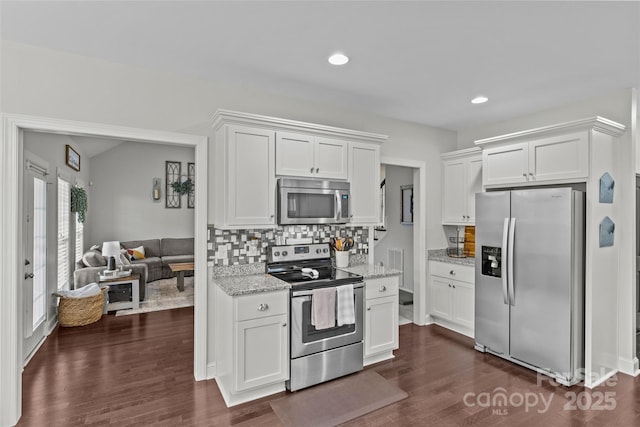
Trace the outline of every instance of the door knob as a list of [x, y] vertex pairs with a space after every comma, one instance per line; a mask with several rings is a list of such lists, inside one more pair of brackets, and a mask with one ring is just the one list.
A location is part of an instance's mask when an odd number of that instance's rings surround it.
[[27, 259], [25, 259], [24, 264], [26, 266], [30, 265], [31, 264], [29, 260]]
[[25, 273], [25, 279], [30, 279], [34, 278], [34, 274], [32, 273]]

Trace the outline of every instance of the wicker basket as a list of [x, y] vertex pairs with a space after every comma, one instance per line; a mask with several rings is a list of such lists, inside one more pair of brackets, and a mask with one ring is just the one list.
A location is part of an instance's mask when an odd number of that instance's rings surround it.
[[99, 321], [102, 315], [105, 302], [105, 296], [109, 288], [105, 287], [100, 294], [95, 295], [82, 298], [70, 298], [61, 296], [58, 309], [58, 319], [61, 326], [66, 327], [83, 326]]

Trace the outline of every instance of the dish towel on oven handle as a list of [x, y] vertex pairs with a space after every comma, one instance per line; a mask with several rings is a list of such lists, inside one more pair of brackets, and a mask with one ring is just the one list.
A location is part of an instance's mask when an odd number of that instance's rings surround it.
[[336, 288], [332, 287], [326, 288], [314, 289], [312, 292], [311, 319], [311, 324], [318, 330], [335, 327], [336, 297]]
[[355, 315], [354, 292], [353, 284], [340, 286], [336, 287], [337, 297], [337, 325], [340, 326], [352, 324], [355, 324]]

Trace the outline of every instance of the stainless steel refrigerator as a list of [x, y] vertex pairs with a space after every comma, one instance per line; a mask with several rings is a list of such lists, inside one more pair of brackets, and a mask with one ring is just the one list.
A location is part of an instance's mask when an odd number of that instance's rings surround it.
[[565, 385], [575, 384], [583, 378], [584, 356], [584, 193], [568, 188], [538, 189], [476, 193], [475, 349], [491, 353], [548, 375]]

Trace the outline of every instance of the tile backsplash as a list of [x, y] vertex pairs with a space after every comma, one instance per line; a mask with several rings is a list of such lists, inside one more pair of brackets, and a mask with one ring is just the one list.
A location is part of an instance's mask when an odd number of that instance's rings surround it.
[[271, 229], [221, 230], [209, 224], [208, 229], [208, 260], [210, 265], [215, 267], [266, 262], [266, 248], [276, 244], [276, 240], [291, 238], [312, 238], [314, 243], [328, 243], [332, 237], [350, 237], [354, 239], [354, 247], [349, 251], [353, 254], [368, 255], [369, 245], [369, 227], [355, 227], [332, 225], [311, 225], [281, 226]]

